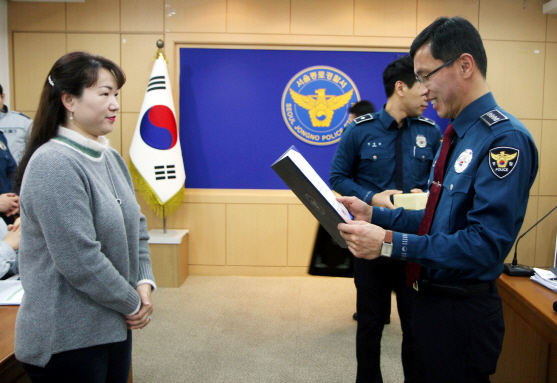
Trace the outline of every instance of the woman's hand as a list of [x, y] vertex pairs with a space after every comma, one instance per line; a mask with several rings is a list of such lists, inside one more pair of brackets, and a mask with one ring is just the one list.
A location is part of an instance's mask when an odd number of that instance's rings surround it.
[[152, 302], [151, 297], [151, 292], [152, 288], [150, 284], [145, 283], [137, 286], [136, 290], [140, 296], [141, 302], [141, 308], [137, 314], [126, 317], [126, 323], [128, 324], [128, 328], [132, 330], [138, 329], [142, 329], [150, 323], [153, 310]]

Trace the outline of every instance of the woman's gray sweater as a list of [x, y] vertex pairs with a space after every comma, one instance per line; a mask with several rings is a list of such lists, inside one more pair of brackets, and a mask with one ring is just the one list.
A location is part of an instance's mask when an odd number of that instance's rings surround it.
[[15, 338], [15, 353], [18, 360], [26, 363], [44, 367], [54, 353], [102, 344], [123, 341], [128, 336], [125, 316], [136, 312], [140, 306], [140, 299], [135, 287], [141, 283], [155, 284], [151, 268], [146, 221], [135, 198], [132, 181], [123, 159], [101, 136], [101, 143], [90, 140], [71, 130], [60, 128], [58, 136], [42, 146], [34, 153], [26, 168], [20, 195], [22, 232], [19, 255], [19, 264], [21, 279], [25, 293], [17, 316]]

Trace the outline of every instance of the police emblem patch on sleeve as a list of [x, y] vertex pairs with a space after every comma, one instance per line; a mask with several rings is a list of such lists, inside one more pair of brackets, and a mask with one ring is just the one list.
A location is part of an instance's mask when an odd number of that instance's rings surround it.
[[501, 179], [509, 175], [514, 169], [519, 159], [519, 150], [515, 148], [509, 147], [498, 147], [490, 150], [490, 154], [488, 158], [489, 164], [491, 170], [495, 176]]

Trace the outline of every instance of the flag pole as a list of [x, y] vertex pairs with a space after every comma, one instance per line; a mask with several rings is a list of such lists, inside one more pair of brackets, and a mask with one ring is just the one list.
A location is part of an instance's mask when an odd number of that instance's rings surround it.
[[[162, 59], [163, 57], [165, 61], [167, 61], [163, 51], [161, 50], [164, 46], [164, 41], [160, 39], [156, 41], [156, 44], [158, 49], [156, 53], [154, 58], [155, 60], [162, 56]], [[163, 234], [167, 234], [167, 227], [166, 220], [165, 207], [163, 204], [162, 208], [163, 212], [162, 211], [163, 221]]]
[[164, 212], [164, 205], [163, 207], [163, 234], [167, 234], [167, 233], [166, 216]]

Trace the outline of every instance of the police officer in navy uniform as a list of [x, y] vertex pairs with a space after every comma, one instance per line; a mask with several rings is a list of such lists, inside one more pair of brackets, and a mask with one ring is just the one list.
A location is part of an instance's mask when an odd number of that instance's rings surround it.
[[8, 147], [7, 140], [3, 133], [0, 130], [0, 217], [4, 219], [8, 225], [9, 224], [13, 223], [15, 217], [14, 215], [19, 213], [19, 196], [12, 192], [13, 188], [13, 182], [12, 177], [17, 167], [16, 162], [10, 152]]
[[7, 139], [4, 134], [0, 130], [0, 194], [9, 193], [13, 191], [13, 185], [12, 176], [16, 169], [17, 165], [8, 147]]
[[[445, 162], [444, 170], [435, 163], [430, 176], [428, 207], [423, 211], [391, 210], [370, 206], [355, 198], [339, 198], [354, 215], [354, 221], [338, 226], [354, 256], [369, 259], [379, 258], [405, 259], [421, 266], [420, 278], [413, 284], [417, 288], [412, 330], [425, 382], [489, 382], [489, 376], [495, 372], [503, 341], [504, 329], [502, 305], [495, 281], [501, 275], [504, 260], [511, 249], [523, 222], [530, 191], [538, 170], [538, 154], [532, 136], [520, 121], [498, 106], [486, 83], [487, 58], [479, 32], [465, 18], [438, 18], [415, 38], [411, 48], [415, 72], [421, 84], [421, 93], [433, 104], [440, 117], [452, 119], [453, 137], [446, 133], [447, 146], [443, 145], [435, 161]], [[417, 235], [424, 225], [431, 225], [427, 234]]]
[[[435, 122], [421, 116], [428, 104], [420, 93], [420, 85], [415, 78], [412, 58], [406, 56], [389, 63], [383, 74], [383, 80], [388, 100], [381, 111], [356, 118], [347, 128], [341, 139], [333, 159], [330, 175], [330, 183], [335, 191], [345, 196], [355, 196], [368, 203], [372, 203], [389, 208], [394, 208], [390, 198], [394, 194], [416, 192], [426, 188], [429, 172], [435, 154], [440, 144], [441, 133]], [[357, 317], [358, 323], [356, 343], [357, 359], [357, 382], [381, 382], [380, 359], [381, 338], [385, 320], [390, 314], [392, 290], [396, 293], [398, 310], [403, 331], [402, 360], [406, 382], [419, 381], [411, 332], [411, 308], [414, 291], [406, 285], [405, 272], [406, 264], [405, 260], [385, 259], [370, 260], [355, 259], [355, 283], [357, 290]]]
[[1, 128], [4, 126], [12, 126], [13, 121], [19, 121], [19, 117], [31, 121], [28, 117], [22, 117], [16, 112], [9, 111], [4, 103], [5, 97], [1, 84], [0, 86], [0, 217], [4, 219], [8, 225], [14, 222], [15, 215], [19, 213], [19, 196], [13, 193], [12, 194], [13, 186], [12, 176], [18, 166], [8, 147], [8, 141]]
[[18, 163], [22, 156], [26, 146], [27, 140], [32, 123], [32, 121], [29, 117], [22, 113], [14, 111], [8, 109], [7, 105], [4, 104], [5, 100], [5, 95], [2, 87], [0, 84], [0, 131], [4, 133], [6, 139], [9, 145], [10, 151], [17, 163]]

